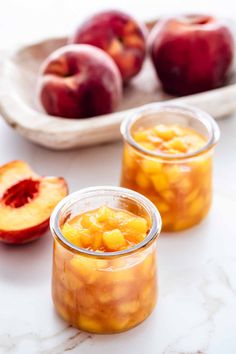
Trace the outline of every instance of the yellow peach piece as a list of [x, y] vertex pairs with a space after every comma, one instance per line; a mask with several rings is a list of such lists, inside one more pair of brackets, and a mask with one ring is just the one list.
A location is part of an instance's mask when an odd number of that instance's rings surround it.
[[165, 174], [161, 173], [162, 174], [158, 174], [151, 176], [151, 179], [155, 189], [159, 192], [164, 190], [168, 188], [169, 187], [169, 183], [167, 178]]
[[80, 222], [83, 228], [90, 229], [92, 231], [100, 231], [101, 229], [101, 225], [99, 225], [99, 224], [94, 216], [95, 215], [91, 215], [88, 213], [89, 214], [84, 213], [81, 217], [81, 218]]
[[134, 300], [133, 301], [125, 302], [119, 304], [118, 309], [122, 314], [133, 314], [138, 311], [139, 307], [139, 302]]
[[190, 206], [189, 204], [188, 210], [188, 214], [192, 216], [198, 214], [203, 208], [205, 204], [204, 201], [204, 197], [202, 196], [200, 196], [196, 198], [191, 204]]
[[83, 281], [77, 276], [75, 276], [72, 272], [67, 269], [65, 274], [63, 274], [63, 277], [65, 280], [66, 285], [68, 289], [73, 291], [79, 289], [81, 289], [84, 285]]
[[94, 251], [99, 250], [101, 248], [103, 239], [103, 235], [102, 232], [95, 232], [97, 231], [93, 232], [93, 235], [92, 248]]
[[99, 274], [96, 270], [95, 261], [84, 256], [74, 256], [70, 262], [70, 265], [73, 271], [75, 271], [75, 274], [83, 278], [83, 279], [87, 284], [91, 284], [95, 282], [98, 278]]
[[136, 182], [138, 186], [145, 189], [149, 187], [150, 183], [146, 176], [141, 172], [139, 172], [136, 177]]
[[135, 233], [146, 234], [148, 229], [148, 225], [147, 220], [141, 217], [134, 217], [127, 220], [127, 222], [125, 224], [126, 233], [128, 234], [129, 232], [131, 233]]
[[134, 272], [132, 268], [131, 269], [127, 268], [128, 269], [119, 270], [111, 272], [107, 277], [108, 281], [115, 284], [120, 282], [122, 283], [127, 282], [131, 282], [135, 280], [135, 276]]
[[194, 189], [185, 197], [185, 201], [188, 205], [188, 203], [192, 203], [197, 197], [199, 193], [199, 189], [197, 188], [198, 189]]
[[168, 212], [170, 210], [170, 206], [167, 203], [160, 200], [156, 200], [154, 203], [157, 205], [158, 209], [161, 214], [164, 213]]
[[187, 177], [183, 177], [182, 180], [175, 186], [179, 189], [177, 190], [182, 193], [187, 195], [190, 191], [191, 193], [192, 188], [192, 184], [191, 179]]
[[80, 218], [80, 222], [82, 227], [88, 229], [89, 229], [92, 224], [91, 217], [91, 215], [89, 214], [85, 214], [87, 213], [83, 214]]
[[80, 239], [79, 235], [78, 230], [77, 230], [72, 226], [68, 223], [65, 223], [62, 228], [62, 232], [65, 238], [71, 243], [75, 245], [80, 247], [81, 245]]
[[122, 233], [119, 229], [114, 229], [116, 230], [108, 231], [104, 232], [102, 237], [104, 245], [110, 250], [112, 251], [121, 249], [123, 247], [126, 245], [126, 242], [124, 237]]
[[110, 327], [116, 332], [122, 331], [127, 328], [129, 328], [129, 316], [120, 316], [117, 318], [110, 318], [108, 324], [109, 322], [109, 327]]
[[162, 138], [164, 140], [169, 140], [175, 137], [176, 133], [175, 132], [171, 127], [165, 125], [159, 124], [161, 125], [158, 125], [153, 128], [154, 132], [158, 135], [158, 137]]
[[181, 153], [183, 153], [187, 152], [187, 146], [184, 141], [180, 138], [178, 137], [176, 137], [171, 140], [165, 143], [164, 145], [168, 152], [168, 149], [172, 149], [176, 150]]
[[80, 328], [86, 331], [93, 333], [98, 333], [102, 332], [102, 327], [101, 322], [94, 319], [90, 317], [80, 314], [78, 320], [78, 324], [79, 328]]
[[148, 159], [143, 159], [142, 163], [142, 167], [143, 171], [147, 174], [155, 174], [161, 172], [162, 168], [162, 163], [146, 158]]
[[82, 230], [78, 230], [78, 233], [80, 241], [82, 247], [87, 248], [91, 246], [93, 239], [92, 235], [91, 234], [88, 229], [84, 229]]
[[179, 166], [170, 164], [165, 166], [165, 170], [164, 170], [167, 177], [170, 183], [174, 184], [175, 183], [181, 180], [183, 174], [180, 169]]
[[132, 150], [132, 148], [131, 148], [127, 146], [128, 147], [125, 147], [123, 154], [123, 159], [124, 163], [127, 167], [127, 168], [131, 169], [135, 168], [136, 163], [136, 159], [134, 154]]
[[110, 218], [114, 217], [114, 214], [111, 209], [105, 206], [103, 206], [99, 208], [97, 215], [97, 220], [100, 222], [104, 222], [108, 220]]
[[160, 192], [161, 196], [165, 201], [169, 203], [175, 199], [175, 193], [170, 189], [171, 190], [167, 190]]
[[111, 295], [114, 295], [110, 292], [105, 291], [103, 292], [99, 292], [97, 296], [98, 296], [98, 299], [100, 303], [105, 304], [111, 302], [113, 300], [113, 296]]
[[114, 300], [119, 300], [125, 297], [128, 297], [130, 293], [131, 289], [128, 287], [126, 283], [122, 283], [120, 284], [116, 284], [112, 289], [112, 296]]
[[143, 289], [141, 295], [141, 300], [142, 302], [146, 302], [147, 300], [152, 298], [152, 294], [153, 290], [152, 286], [150, 286], [149, 282]]
[[143, 131], [139, 131], [135, 132], [134, 137], [134, 139], [138, 142], [145, 142], [148, 138], [148, 134], [147, 132], [142, 130]]

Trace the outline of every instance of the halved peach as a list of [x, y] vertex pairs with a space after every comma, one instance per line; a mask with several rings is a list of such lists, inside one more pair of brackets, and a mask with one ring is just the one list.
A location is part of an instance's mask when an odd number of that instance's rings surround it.
[[1, 167], [0, 168], [0, 240], [7, 243], [17, 244], [29, 242], [34, 240], [41, 236], [48, 228], [49, 224], [49, 219], [52, 211], [58, 202], [67, 195], [68, 191], [67, 183], [63, 178], [55, 177], [43, 177], [39, 176], [32, 170], [28, 164], [23, 161], [13, 161]]

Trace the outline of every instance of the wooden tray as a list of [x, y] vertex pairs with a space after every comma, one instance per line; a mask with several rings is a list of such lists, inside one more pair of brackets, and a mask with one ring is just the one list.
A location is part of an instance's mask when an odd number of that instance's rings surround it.
[[116, 113], [87, 119], [70, 120], [50, 116], [44, 113], [37, 104], [35, 99], [36, 83], [36, 79], [39, 67], [42, 61], [54, 50], [66, 44], [66, 38], [53, 38], [20, 48], [9, 53], [5, 53], [0, 64], [0, 113], [7, 123], [28, 139], [43, 146], [58, 150], [63, 150], [72, 148], [97, 144], [116, 140], [120, 138], [119, 126], [123, 118], [132, 110], [145, 104], [158, 101], [169, 100], [173, 102], [182, 102], [196, 106], [209, 112], [213, 117], [217, 119], [230, 114], [236, 110], [236, 67], [234, 66], [233, 74], [230, 81], [227, 86], [207, 92], [174, 99], [163, 92], [158, 84], [151, 64], [147, 58], [146, 62], [142, 71], [125, 90], [123, 99]]

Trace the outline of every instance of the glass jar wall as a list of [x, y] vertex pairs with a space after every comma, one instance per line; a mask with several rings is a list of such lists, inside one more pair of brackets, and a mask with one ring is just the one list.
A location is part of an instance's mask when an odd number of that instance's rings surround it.
[[[157, 240], [161, 227], [160, 215], [154, 205], [144, 197], [137, 193], [118, 187], [95, 187], [79, 191], [68, 196], [57, 206], [51, 218], [51, 230], [54, 237], [53, 269], [52, 282], [52, 297], [56, 308], [61, 317], [73, 326], [85, 331], [97, 333], [114, 333], [124, 331], [137, 325], [145, 319], [152, 311], [156, 303], [157, 295], [157, 260], [156, 256]], [[76, 247], [65, 239], [61, 231], [61, 227], [65, 222], [79, 214], [98, 208], [103, 205], [113, 208], [125, 210], [146, 218], [150, 226], [147, 237], [140, 243], [130, 248], [114, 252], [98, 252]]]
[[[219, 138], [219, 130], [217, 125], [213, 118], [206, 113], [194, 108], [181, 105], [176, 105], [162, 103], [158, 104], [151, 104], [137, 111], [122, 122], [121, 130], [124, 140], [124, 146], [123, 161], [121, 177], [121, 186], [134, 190], [144, 195], [152, 201], [157, 207], [161, 214], [164, 231], [177, 231], [189, 228], [198, 223], [205, 217], [210, 207], [212, 198], [212, 158], [215, 146]], [[170, 154], [148, 149], [144, 144], [140, 145], [134, 138], [136, 132], [140, 130], [157, 126], [158, 125], [169, 127], [174, 125], [180, 128], [190, 129], [205, 138], [204, 146], [193, 151], [176, 154]]]

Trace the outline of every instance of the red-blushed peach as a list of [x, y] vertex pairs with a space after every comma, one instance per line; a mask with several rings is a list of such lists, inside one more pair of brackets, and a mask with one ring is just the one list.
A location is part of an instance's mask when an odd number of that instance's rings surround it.
[[164, 90], [169, 93], [179, 95], [186, 95], [209, 90], [219, 87], [225, 83], [233, 60], [234, 52], [234, 40], [230, 28], [221, 20], [209, 15], [185, 15], [162, 20], [155, 26], [150, 35], [150, 47], [151, 57], [157, 74], [162, 84]]
[[89, 45], [80, 45], [76, 44], [62, 47], [51, 54], [42, 65], [39, 76], [38, 83], [38, 93], [42, 105], [48, 114], [61, 117], [70, 118], [86, 118], [113, 112], [119, 103], [122, 93], [122, 82], [120, 74], [113, 60], [102, 50]]
[[69, 43], [78, 43], [89, 44], [100, 48], [107, 52], [115, 61], [120, 71], [123, 81], [126, 82], [139, 73], [142, 67], [146, 53], [146, 46], [147, 30], [145, 26], [137, 21], [131, 16], [123, 12], [114, 10], [110, 10], [99, 13], [92, 16], [79, 26], [73, 35], [69, 40]]
[[58, 202], [68, 194], [68, 188], [64, 178], [54, 177], [42, 177], [33, 172], [27, 163], [20, 161], [13, 161], [0, 167], [0, 240], [6, 243], [17, 244], [27, 243], [36, 239], [43, 235], [48, 228], [49, 224], [49, 219], [52, 211]]

